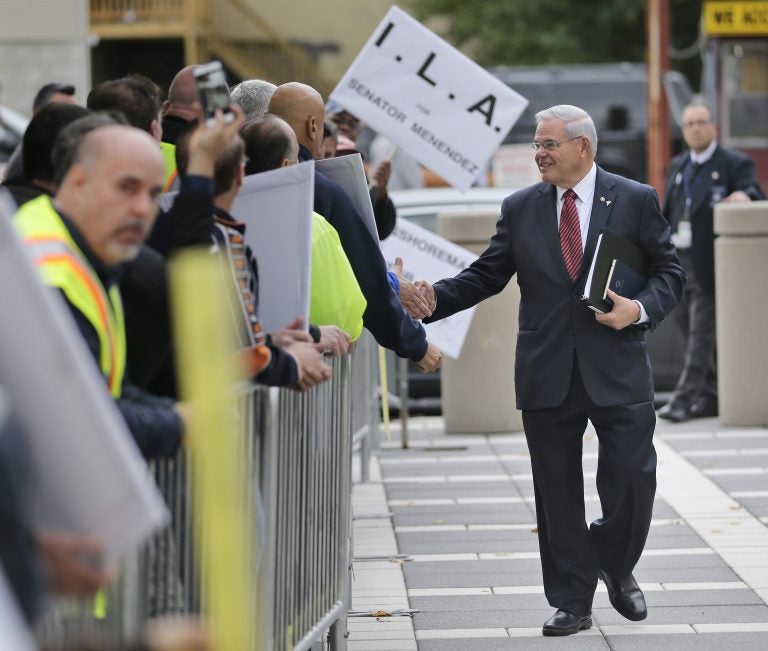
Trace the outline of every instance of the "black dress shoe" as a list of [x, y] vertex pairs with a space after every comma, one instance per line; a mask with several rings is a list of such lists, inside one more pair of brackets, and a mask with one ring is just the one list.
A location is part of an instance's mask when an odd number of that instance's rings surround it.
[[565, 636], [574, 634], [581, 630], [591, 629], [592, 623], [591, 613], [582, 616], [571, 613], [569, 611], [558, 609], [554, 615], [544, 623], [542, 631], [544, 636]]
[[618, 580], [601, 570], [599, 574], [606, 586], [611, 604], [622, 616], [632, 621], [639, 621], [647, 618], [647, 608], [643, 594], [632, 574], [630, 574]]
[[691, 419], [691, 413], [689, 409], [685, 407], [668, 403], [657, 412], [657, 416], [663, 419], [678, 423], [687, 421]]
[[690, 412], [691, 418], [701, 418], [714, 417], [718, 416], [718, 405], [716, 399], [708, 398], [701, 398], [692, 405]]

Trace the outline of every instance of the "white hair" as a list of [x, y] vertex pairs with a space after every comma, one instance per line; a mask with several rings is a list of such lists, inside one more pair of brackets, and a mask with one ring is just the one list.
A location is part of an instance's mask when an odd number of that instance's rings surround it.
[[243, 110], [246, 120], [262, 115], [267, 112], [270, 99], [277, 87], [276, 85], [264, 80], [255, 79], [244, 81], [234, 87], [230, 92], [230, 98], [231, 102], [238, 104]]
[[554, 119], [558, 119], [565, 122], [566, 133], [569, 138], [586, 137], [590, 143], [592, 156], [595, 157], [597, 153], [597, 147], [598, 141], [596, 129], [593, 121], [589, 114], [581, 108], [571, 105], [557, 105], [538, 112], [535, 115], [537, 125], [546, 120]]

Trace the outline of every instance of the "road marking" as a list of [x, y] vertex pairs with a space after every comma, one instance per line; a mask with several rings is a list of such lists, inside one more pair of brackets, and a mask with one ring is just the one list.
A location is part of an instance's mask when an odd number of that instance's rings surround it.
[[[456, 561], [479, 560], [516, 560], [539, 559], [539, 552], [501, 552], [467, 553], [425, 554], [410, 554], [411, 561], [416, 562]], [[710, 555], [716, 553], [708, 547], [693, 547], [691, 548], [677, 548], [645, 549], [643, 554], [650, 556], [673, 556], [696, 555]]]
[[[447, 524], [425, 525], [404, 525], [395, 527], [395, 533], [416, 533], [439, 532], [474, 531], [529, 531], [533, 532], [537, 526], [535, 522], [530, 522], [526, 523], [504, 524]], [[680, 526], [686, 524], [681, 519], [655, 519], [651, 521], [651, 527], [668, 526]]]
[[[544, 585], [528, 585], [526, 586], [493, 586], [450, 588], [414, 588], [408, 589], [408, 597], [472, 596], [485, 595], [509, 595], [544, 594]], [[731, 590], [749, 590], [749, 586], [740, 581], [728, 582], [673, 583], [640, 583], [640, 588], [645, 592], [671, 592], [694, 591]], [[607, 588], [600, 582], [595, 592], [605, 593]]]
[[713, 457], [754, 456], [761, 456], [768, 455], [768, 448], [751, 448], [737, 449], [730, 448], [726, 449], [702, 449], [679, 451], [685, 457]]
[[714, 477], [721, 476], [735, 476], [760, 475], [768, 473], [768, 467], [741, 467], [739, 468], [720, 468], [704, 469], [700, 471], [705, 475]]

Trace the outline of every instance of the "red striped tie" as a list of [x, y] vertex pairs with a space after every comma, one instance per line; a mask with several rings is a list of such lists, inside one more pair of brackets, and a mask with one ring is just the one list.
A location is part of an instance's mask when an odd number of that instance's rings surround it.
[[564, 201], [560, 219], [559, 233], [564, 262], [568, 273], [572, 281], [576, 279], [582, 263], [583, 253], [580, 223], [575, 203], [576, 193], [570, 189], [564, 193]]

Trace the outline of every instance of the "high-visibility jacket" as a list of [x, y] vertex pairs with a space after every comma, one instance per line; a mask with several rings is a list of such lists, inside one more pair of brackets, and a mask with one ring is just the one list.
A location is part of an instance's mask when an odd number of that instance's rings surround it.
[[175, 155], [176, 151], [176, 145], [165, 142], [161, 142], [160, 145], [165, 164], [164, 192], [168, 192], [174, 189], [174, 184], [178, 176], [178, 172]]
[[363, 330], [363, 316], [367, 303], [342, 246], [337, 232], [325, 218], [314, 211], [312, 217], [311, 280], [309, 321], [315, 325], [335, 325], [348, 333], [353, 341], [357, 340]]
[[99, 365], [112, 395], [118, 398], [121, 393], [126, 361], [126, 340], [124, 314], [120, 295], [116, 285], [107, 291], [85, 255], [75, 242], [66, 226], [52, 204], [50, 197], [44, 195], [22, 205], [14, 218], [14, 225], [25, 245], [30, 252], [45, 284], [58, 288], [64, 293], [68, 301], [78, 309], [92, 325], [98, 336], [100, 346]]

